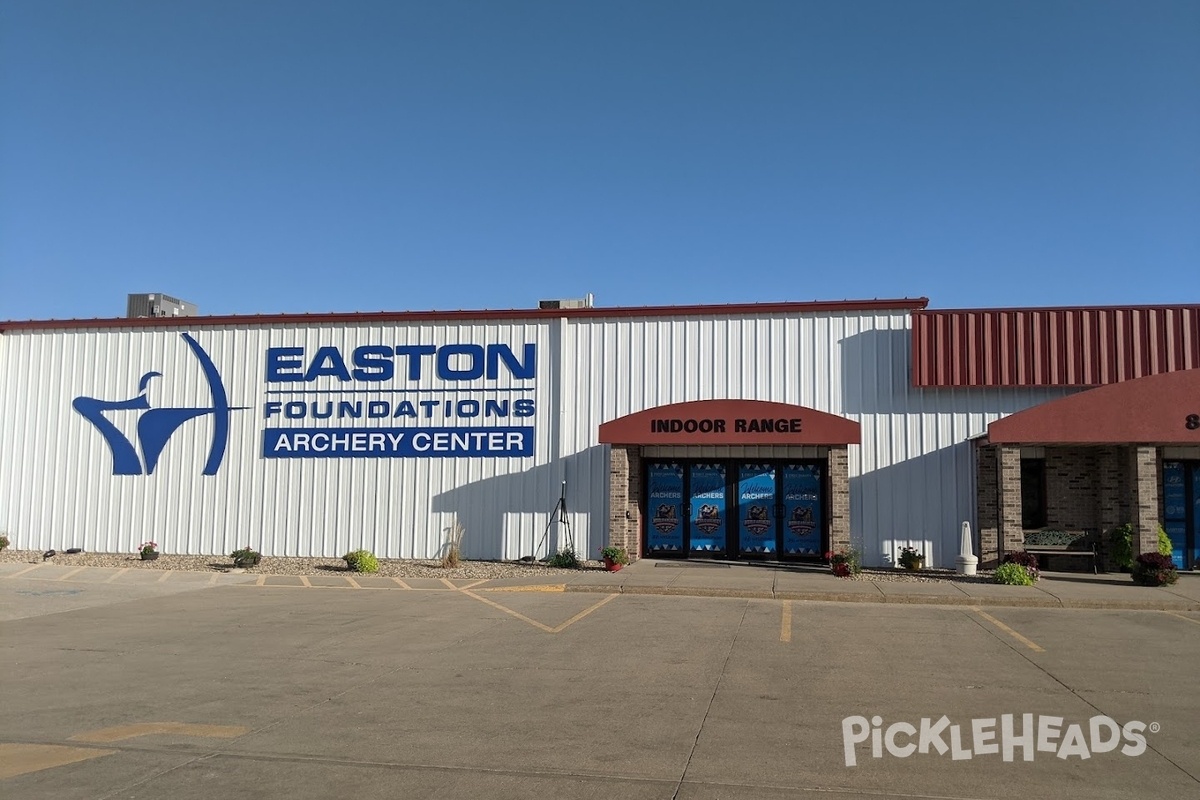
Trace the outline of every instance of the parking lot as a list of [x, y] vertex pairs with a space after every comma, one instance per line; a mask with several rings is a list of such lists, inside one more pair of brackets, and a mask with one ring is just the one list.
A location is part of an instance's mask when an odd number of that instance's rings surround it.
[[[249, 576], [197, 576], [190, 582], [147, 577], [129, 583], [79, 571], [49, 579], [11, 573], [0, 579], [3, 714], [0, 718], [0, 793], [11, 798], [521, 798], [694, 798], [939, 797], [1175, 798], [1200, 796], [1200, 614], [1193, 612], [893, 605], [545, 591], [434, 581], [354, 592], [342, 578], [268, 583]], [[1054, 741], [1025, 761], [1020, 747], [1011, 763], [975, 744], [973, 720], [1000, 739], [1000, 717], [1051, 725]], [[884, 740], [875, 757], [871, 731], [899, 723], [935, 725], [945, 715], [947, 726], [927, 752], [896, 755]], [[1100, 717], [1145, 724], [1141, 753], [1095, 747], [1088, 721]], [[860, 743], [846, 744], [848, 717], [871, 722]], [[1068, 731], [1074, 724], [1084, 736], [1084, 758]]]

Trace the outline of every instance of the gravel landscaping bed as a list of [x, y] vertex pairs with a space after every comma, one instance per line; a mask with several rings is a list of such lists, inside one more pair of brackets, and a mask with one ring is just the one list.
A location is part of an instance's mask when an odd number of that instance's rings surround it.
[[[443, 569], [437, 561], [419, 560], [391, 560], [379, 559], [379, 576], [405, 578], [492, 579], [574, 574], [576, 570], [553, 568], [540, 563], [481, 561], [462, 561], [457, 568]], [[142, 561], [138, 554], [59, 553], [44, 562], [62, 566], [81, 566], [193, 571], [229, 571], [235, 566], [228, 556], [194, 556], [163, 554], [154, 561]], [[338, 558], [264, 557], [258, 565], [246, 571], [257, 574], [286, 575], [318, 575], [333, 572], [348, 573], [344, 560]], [[43, 552], [14, 550], [0, 551], [0, 562], [43, 563]], [[601, 561], [582, 562], [585, 569], [604, 569]]]
[[864, 568], [858, 575], [849, 577], [850, 580], [881, 582], [910, 582], [933, 583], [959, 582], [968, 583], [991, 583], [993, 579], [992, 572], [980, 570], [975, 576], [960, 575], [953, 570], [934, 570], [930, 569], [913, 571], [897, 569], [884, 569]]

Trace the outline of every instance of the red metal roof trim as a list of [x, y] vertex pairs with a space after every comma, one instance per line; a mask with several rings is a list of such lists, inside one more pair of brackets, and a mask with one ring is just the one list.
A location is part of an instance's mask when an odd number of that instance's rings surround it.
[[1200, 444], [1200, 368], [1149, 376], [1093, 389], [1041, 404], [991, 423], [988, 427], [988, 443], [993, 444], [1128, 444], [1191, 445]]
[[912, 318], [913, 385], [919, 387], [1089, 387], [1200, 367], [1200, 306], [1194, 305], [958, 310], [916, 310]]
[[834, 445], [857, 444], [861, 442], [861, 423], [840, 416], [802, 406], [766, 401], [721, 399], [683, 402], [647, 409], [603, 423], [599, 429], [599, 443], [634, 445]]
[[178, 327], [251, 326], [305, 324], [375, 324], [379, 323], [478, 320], [531, 320], [566, 317], [594, 317], [605, 318], [751, 315], [851, 311], [915, 310], [925, 308], [929, 301], [925, 297], [917, 298], [736, 304], [581, 308], [390, 312], [202, 316], [188, 317], [0, 321], [0, 331], [40, 329]]

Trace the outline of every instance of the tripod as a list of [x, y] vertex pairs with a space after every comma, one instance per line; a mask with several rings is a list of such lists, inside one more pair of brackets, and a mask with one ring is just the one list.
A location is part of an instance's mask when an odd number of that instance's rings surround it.
[[551, 527], [557, 522], [566, 528], [567, 538], [573, 550], [573, 535], [569, 518], [565, 493], [567, 483], [564, 479], [561, 484], [560, 496], [554, 508], [550, 514], [542, 539], [535, 551], [547, 542]]

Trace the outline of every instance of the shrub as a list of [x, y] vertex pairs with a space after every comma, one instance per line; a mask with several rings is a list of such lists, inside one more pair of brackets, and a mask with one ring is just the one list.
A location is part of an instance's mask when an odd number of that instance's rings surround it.
[[441, 560], [441, 565], [443, 568], [450, 569], [457, 567], [461, 559], [461, 545], [465, 532], [465, 527], [456, 521], [450, 528], [446, 529], [448, 534], [447, 540], [446, 551]]
[[549, 566], [557, 568], [568, 569], [581, 569], [581, 564], [573, 545], [568, 544], [550, 558], [548, 561]]
[[1126, 569], [1132, 568], [1133, 562], [1133, 541], [1134, 529], [1132, 523], [1127, 523], [1110, 531], [1109, 540], [1112, 558], [1117, 565]]
[[346, 554], [342, 557], [350, 570], [361, 573], [377, 573], [379, 569], [378, 559], [369, 551], [364, 549], [360, 549]]
[[1178, 574], [1170, 556], [1156, 553], [1147, 553], [1138, 556], [1132, 570], [1132, 580], [1140, 585], [1149, 586], [1158, 586], [1171, 585], [1177, 582]]
[[1164, 527], [1160, 525], [1157, 532], [1158, 544], [1158, 553], [1162, 555], [1170, 557], [1173, 553], [1173, 545]]
[[10, 544], [9, 538], [5, 535], [0, 535], [0, 552], [7, 548]]
[[1040, 579], [1040, 573], [1038, 559], [1036, 555], [1023, 551], [1017, 551], [1006, 554], [1004, 558], [1004, 563], [1010, 563], [1017, 564], [1025, 568], [1027, 573], [1034, 582]]
[[1009, 585], [1031, 586], [1033, 583], [1033, 579], [1028, 572], [1025, 567], [1020, 564], [1011, 562], [1002, 564], [996, 569], [993, 578], [995, 583]]
[[836, 551], [830, 551], [826, 553], [826, 559], [830, 564], [831, 572], [837, 577], [848, 577], [859, 574], [861, 570], [861, 558], [859, 552], [853, 548], [842, 548]]
[[257, 565], [261, 559], [261, 554], [248, 546], [238, 549], [232, 552], [229, 556], [236, 562], [248, 563], [252, 565]]

